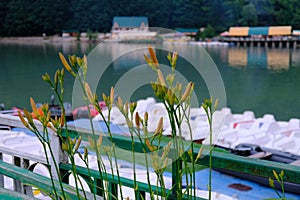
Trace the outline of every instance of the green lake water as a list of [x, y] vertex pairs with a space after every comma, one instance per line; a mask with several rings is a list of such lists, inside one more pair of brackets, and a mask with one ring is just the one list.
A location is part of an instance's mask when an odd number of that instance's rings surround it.
[[[59, 60], [58, 53], [79, 55], [88, 54], [88, 61], [95, 65], [102, 74], [93, 73], [93, 81], [100, 79], [97, 83], [97, 92], [99, 97], [103, 92], [108, 93], [111, 85], [121, 84], [120, 93], [126, 93], [128, 88], [135, 90], [131, 96], [131, 101], [153, 95], [149, 84], [141, 84], [142, 80], [151, 80], [154, 74], [152, 70], [145, 65], [143, 54], [147, 53], [146, 49], [147, 45], [120, 44], [100, 44], [102, 48], [95, 48], [97, 44], [80, 43], [70, 43], [62, 44], [55, 44], [22, 45], [12, 44], [0, 44], [0, 103], [4, 103], [7, 109], [15, 106], [29, 108], [29, 97], [33, 97], [38, 102], [50, 102], [50, 98], [53, 93], [47, 83], [42, 81], [41, 76], [46, 72], [52, 76], [57, 69], [62, 67]], [[284, 49], [257, 47], [250, 48], [224, 47], [207, 47], [205, 49], [216, 65], [225, 87], [226, 97], [226, 105], [231, 108], [233, 113], [240, 113], [246, 110], [253, 110], [258, 118], [267, 113], [274, 114], [277, 120], [287, 120], [294, 117], [300, 118], [300, 49]], [[188, 60], [182, 58], [179, 53], [178, 68], [178, 73], [187, 80], [195, 81], [195, 92], [199, 102], [209, 96], [209, 86], [204, 83], [206, 78], [214, 82], [214, 77], [207, 77], [203, 78], [203, 74], [199, 74]], [[191, 44], [172, 45], [171, 49], [187, 52], [190, 57], [202, 59], [204, 51], [190, 51]], [[66, 91], [65, 100], [72, 103], [74, 81], [71, 76], [67, 74], [65, 82]], [[165, 45], [161, 45], [156, 51], [158, 58], [162, 63], [167, 64]], [[205, 68], [207, 63], [202, 63]], [[100, 65], [106, 62], [105, 66]], [[141, 50], [135, 49], [144, 48]]]

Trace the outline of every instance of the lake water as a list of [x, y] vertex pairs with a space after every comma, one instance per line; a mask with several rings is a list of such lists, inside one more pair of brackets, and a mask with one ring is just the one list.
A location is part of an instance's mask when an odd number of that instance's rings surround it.
[[[126, 89], [131, 88], [131, 101], [153, 95], [149, 84], [144, 84], [143, 80], [153, 79], [153, 72], [145, 64], [143, 54], [147, 52], [145, 48], [148, 45], [118, 44], [102, 44], [101, 48], [94, 49], [97, 44], [80, 43], [70, 43], [62, 44], [55, 44], [24, 45], [10, 44], [0, 44], [0, 102], [5, 104], [7, 109], [13, 106], [24, 107], [29, 107], [29, 97], [32, 96], [38, 102], [50, 102], [50, 98], [53, 93], [47, 83], [42, 81], [41, 76], [46, 72], [53, 75], [57, 68], [62, 68], [57, 54], [62, 51], [65, 55], [72, 54], [82, 55], [91, 52], [88, 57], [89, 62], [96, 62], [101, 74], [92, 74], [100, 80], [97, 84], [97, 92], [100, 97], [103, 92], [108, 93], [111, 85], [120, 84], [120, 93], [125, 92], [129, 93]], [[240, 113], [246, 110], [253, 110], [257, 117], [267, 113], [275, 114], [277, 120], [287, 120], [294, 117], [300, 118], [300, 49], [284, 49], [257, 47], [248, 48], [240, 47], [206, 47], [205, 49], [216, 65], [224, 85], [227, 99], [226, 104], [235, 113]], [[201, 101], [209, 96], [209, 86], [205, 80], [209, 79], [213, 85], [215, 77], [204, 77], [195, 70], [189, 60], [179, 57], [178, 64], [178, 71], [185, 79], [195, 82], [195, 90], [197, 98]], [[160, 46], [156, 45], [158, 58], [162, 63], [167, 64], [167, 51], [163, 50], [169, 48], [187, 53], [190, 57], [202, 59], [204, 55], [202, 51], [191, 51], [192, 45], [185, 44], [177, 45], [169, 44]], [[72, 101], [74, 80], [69, 74], [66, 78], [66, 101]], [[106, 62], [106, 66], [100, 65]], [[207, 62], [202, 65], [207, 66]], [[144, 48], [141, 50], [135, 49]]]

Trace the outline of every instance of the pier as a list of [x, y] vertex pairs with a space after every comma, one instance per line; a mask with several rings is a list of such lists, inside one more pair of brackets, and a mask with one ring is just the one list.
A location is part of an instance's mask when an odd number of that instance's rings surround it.
[[290, 37], [270, 38], [262, 38], [242, 37], [225, 37], [221, 39], [220, 38], [220, 42], [227, 42], [234, 45], [234, 46], [243, 47], [252, 47], [250, 46], [258, 47], [277, 48], [296, 48], [300, 46], [300, 38], [298, 37]]
[[247, 47], [256, 46], [260, 47], [281, 48], [297, 48], [300, 43], [300, 36], [297, 30], [292, 31], [292, 26], [271, 26], [269, 27], [230, 27], [229, 31], [222, 35], [220, 41], [227, 42], [236, 46], [242, 46]]

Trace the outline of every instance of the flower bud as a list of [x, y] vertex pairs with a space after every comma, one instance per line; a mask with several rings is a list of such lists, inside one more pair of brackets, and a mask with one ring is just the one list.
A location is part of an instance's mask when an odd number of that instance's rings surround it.
[[84, 159], [86, 160], [88, 157], [88, 150], [85, 146], [84, 148]]
[[156, 129], [154, 133], [154, 137], [155, 136], [162, 133], [163, 127], [163, 117], [161, 117], [159, 121]]
[[67, 71], [71, 72], [72, 70], [72, 69], [66, 60], [64, 56], [61, 52], [59, 52], [59, 56], [62, 63], [67, 70]]
[[112, 107], [112, 105], [114, 101], [114, 87], [111, 87], [110, 94], [110, 104]]
[[144, 115], [144, 121], [147, 126], [148, 120], [148, 112], [145, 112]]
[[189, 82], [189, 84], [188, 84], [184, 93], [181, 98], [180, 102], [184, 102], [188, 97], [190, 94], [192, 90], [194, 85], [193, 82]]
[[131, 102], [130, 105], [130, 113], [133, 114], [137, 106], [137, 102]]
[[76, 61], [76, 56], [74, 55], [71, 56], [70, 54], [68, 57], [70, 63], [72, 67], [75, 67]]
[[31, 96], [30, 98], [30, 102], [32, 110], [37, 116], [38, 114], [38, 113], [35, 101], [34, 100]]
[[140, 129], [140, 118], [138, 112], [136, 112], [135, 116], [135, 120], [136, 128], [139, 129]]
[[79, 148], [81, 143], [82, 137], [80, 136], [77, 141], [76, 145], [74, 149], [74, 153], [75, 151], [76, 153]]
[[274, 180], [273, 179], [269, 177], [269, 184], [272, 188], [276, 187], [274, 185]]
[[85, 90], [87, 94], [88, 100], [91, 101], [89, 102], [93, 104], [94, 102], [94, 100], [93, 95], [89, 86], [87, 82], [85, 82]]
[[24, 118], [21, 112], [18, 110], [18, 115], [21, 121], [26, 128], [29, 128], [29, 126], [27, 122]]
[[157, 71], [158, 75], [158, 80], [159, 84], [163, 85], [161, 86], [166, 86], [166, 81], [165, 83], [164, 77], [161, 71], [159, 70]]
[[44, 73], [46, 74], [42, 75], [42, 79], [47, 82], [50, 82], [51, 81], [50, 77], [48, 73]]
[[97, 141], [97, 145], [99, 145], [99, 147], [102, 143], [102, 137], [103, 137], [101, 133]]

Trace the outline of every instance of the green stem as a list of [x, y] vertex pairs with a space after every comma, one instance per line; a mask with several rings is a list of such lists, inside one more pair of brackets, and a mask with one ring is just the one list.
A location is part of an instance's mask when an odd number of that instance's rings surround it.
[[279, 185], [281, 185], [282, 193], [282, 198], [286, 199], [285, 198], [285, 194], [284, 187], [284, 182], [285, 181], [281, 180], [281, 184]]
[[182, 182], [180, 172], [182, 169], [181, 162], [179, 157], [179, 153], [178, 142], [176, 132], [176, 125], [174, 117], [175, 114], [171, 111], [175, 110], [171, 108], [169, 109], [165, 103], [164, 103], [168, 112], [170, 123], [172, 131], [173, 143], [175, 155], [175, 158], [173, 158], [172, 167], [172, 187], [173, 185], [172, 194], [176, 196], [177, 196], [178, 199], [181, 199], [182, 195], [181, 188], [182, 190]]
[[[46, 146], [44, 142], [41, 142], [44, 150], [45, 151], [45, 155], [48, 168], [51, 180], [52, 187], [54, 191], [55, 197], [57, 200], [59, 200], [59, 198], [57, 194], [56, 188], [54, 183], [54, 179], [52, 174], [51, 171], [51, 167], [48, 156], [47, 151], [47, 150]], [[64, 191], [62, 187], [61, 185], [62, 192], [63, 191]]]
[[[89, 103], [87, 99], [87, 94], [84, 87], [83, 83], [80, 77], [78, 79], [80, 83], [82, 90], [84, 94], [84, 98], [88, 111], [88, 115], [90, 124], [93, 137], [94, 147], [95, 145], [95, 151], [97, 158], [97, 167], [98, 165], [99, 175], [104, 187], [104, 182], [101, 167], [101, 162], [105, 170], [105, 165], [104, 165], [102, 160], [100, 154], [97, 143], [96, 136], [93, 123], [92, 120], [90, 112]], [[105, 196], [104, 188], [102, 188], [103, 194], [103, 198], [106, 199]], [[107, 177], [106, 178], [107, 180]]]
[[[65, 198], [64, 188], [63, 187], [60, 172], [56, 161], [52, 150], [50, 142], [49, 135], [47, 127], [43, 127], [43, 132], [46, 136], [47, 137], [46, 141], [44, 137], [41, 137], [42, 140], [39, 140], [42, 142], [45, 153], [46, 159], [47, 159], [47, 163], [50, 167], [49, 162], [49, 160], [47, 152], [47, 147], [46, 149], [45, 143], [47, 144], [49, 151], [53, 161], [53, 165], [54, 165], [59, 182], [63, 197]], [[51, 174], [51, 169], [49, 170], [51, 179], [53, 179], [52, 172]], [[55, 184], [53, 190], [56, 192]], [[37, 133], [39, 133], [38, 130]], [[44, 142], [41, 141], [43, 140]], [[52, 165], [51, 167], [53, 167]], [[54, 182], [52, 183], [54, 184]]]
[[[137, 133], [135, 132], [138, 139], [139, 139], [141, 146], [142, 144], [142, 149], [145, 157], [146, 167], [147, 181], [149, 189], [149, 192], [151, 200], [153, 200], [154, 199], [153, 194], [153, 193], [150, 180], [149, 167], [147, 155], [146, 145], [145, 144], [142, 140], [140, 136], [140, 131], [141, 130], [137, 129]], [[144, 131], [147, 132], [147, 131], [148, 130]]]
[[137, 193], [136, 191], [137, 187], [136, 174], [136, 168], [135, 157], [135, 153], [134, 148], [135, 150], [135, 144], [132, 131], [130, 131], [131, 138], [132, 144], [132, 149], [133, 163], [134, 179], [134, 187], [135, 199], [139, 198]]
[[209, 151], [210, 149], [209, 154], [210, 152], [209, 157], [209, 189], [208, 187], [209, 191], [209, 200], [211, 200], [211, 189], [212, 173], [212, 114], [210, 111], [210, 116], [208, 116], [210, 131], [210, 144]]
[[[85, 164], [88, 171], [88, 177], [91, 187], [93, 185], [93, 181], [91, 177], [92, 177], [89, 165], [88, 155], [86, 159], [87, 160], [82, 159]], [[96, 196], [95, 191], [94, 191], [91, 189], [92, 192], [94, 197], [94, 200], [96, 200]]]
[[189, 192], [190, 187], [188, 173], [188, 168], [189, 170], [188, 164], [186, 160], [185, 155], [182, 160], [183, 160], [184, 164], [185, 172], [186, 181], [187, 191], [187, 195], [189, 195], [189, 194], [190, 190]]
[[118, 165], [117, 158], [115, 150], [115, 146], [113, 144], [113, 150], [114, 156], [115, 160], [114, 158], [115, 161], [117, 173], [119, 188], [120, 186], [120, 191], [121, 199], [123, 199], [122, 186], [121, 180], [120, 177]]
[[65, 195], [62, 183], [61, 176], [59, 172], [59, 170], [56, 160], [54, 159], [54, 155], [52, 150], [50, 146], [50, 143], [47, 143], [51, 156], [53, 159], [53, 163], [55, 167], [55, 169], [57, 173], [60, 186], [62, 189], [62, 193], [64, 198], [65, 196]]
[[[72, 167], [72, 171], [74, 178], [75, 185], [77, 198], [79, 200], [80, 198], [79, 189], [77, 180], [78, 176], [77, 178], [78, 174], [77, 176], [76, 166], [74, 160], [74, 156], [73, 158], [72, 153], [70, 153], [69, 156], [71, 163]], [[83, 188], [82, 189], [83, 191]]]
[[160, 187], [162, 188], [162, 197], [166, 197], [166, 190], [164, 180], [163, 174], [161, 172], [159, 173], [158, 174], [159, 179], [160, 183]]
[[[191, 144], [191, 150], [192, 154], [191, 157], [192, 169], [192, 173], [191, 178], [192, 176], [191, 182], [192, 180], [192, 185], [194, 186], [193, 195], [194, 197], [192, 198], [196, 199], [196, 186], [195, 169], [195, 160], [193, 155], [194, 149], [193, 134], [190, 122], [189, 120], [190, 116], [190, 107], [189, 107], [185, 109], [183, 107], [182, 110], [183, 108], [183, 115], [187, 120], [187, 122], [190, 134], [190, 140], [192, 141]], [[187, 110], [188, 108], [188, 114], [185, 113], [185, 110]]]
[[[86, 192], [85, 192], [83, 184], [81, 180], [80, 179], [79, 175], [77, 174], [76, 173], [77, 179], [82, 189], [83, 195], [84, 195], [84, 199], [87, 199]], [[81, 194], [79, 199], [82, 198]]]

